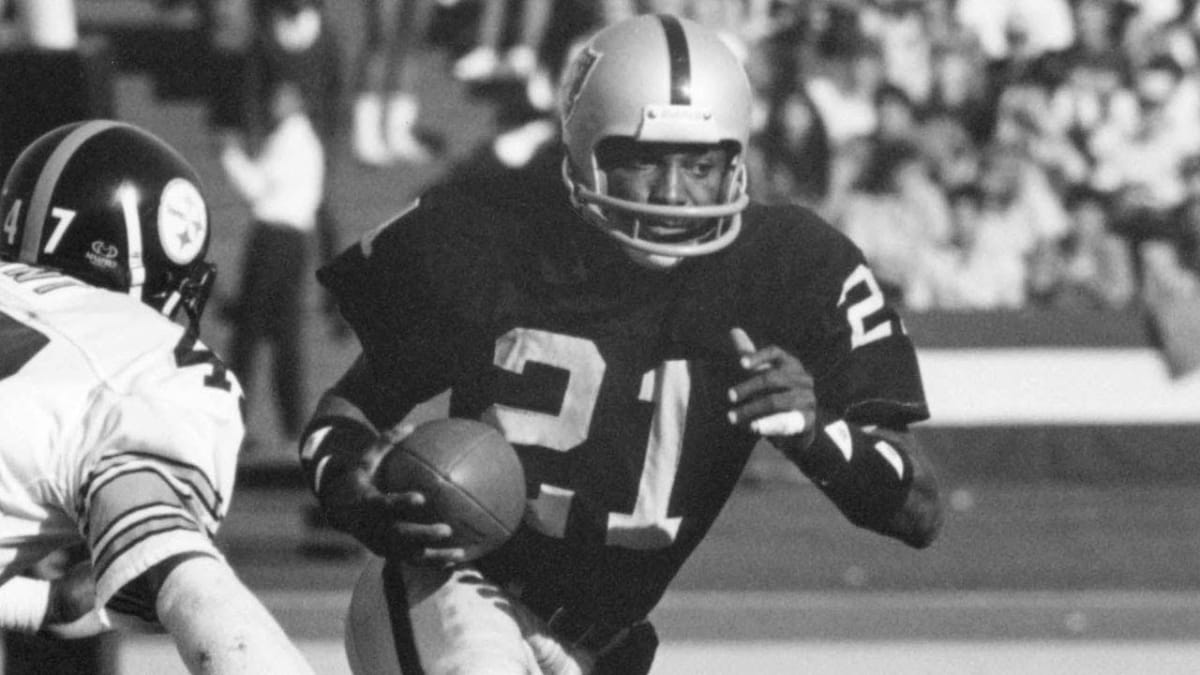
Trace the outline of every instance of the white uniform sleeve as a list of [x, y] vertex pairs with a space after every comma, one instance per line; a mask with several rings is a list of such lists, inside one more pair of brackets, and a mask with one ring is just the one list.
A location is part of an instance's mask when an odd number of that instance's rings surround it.
[[103, 449], [80, 487], [81, 530], [88, 543], [97, 580], [97, 607], [104, 607], [120, 589], [158, 563], [179, 554], [196, 553], [221, 558], [212, 540], [228, 509], [243, 431], [237, 383], [227, 374], [214, 383], [212, 363], [202, 361], [181, 368], [172, 363], [141, 376], [129, 392], [114, 395], [101, 406], [105, 411], [99, 445]]

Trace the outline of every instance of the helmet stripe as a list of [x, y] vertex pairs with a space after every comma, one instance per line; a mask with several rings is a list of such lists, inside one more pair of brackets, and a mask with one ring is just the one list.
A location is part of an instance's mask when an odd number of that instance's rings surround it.
[[663, 27], [667, 43], [670, 67], [671, 92], [670, 101], [671, 105], [691, 105], [691, 69], [690, 56], [686, 36], [682, 25], [676, 17], [667, 15], [659, 15], [659, 19]]
[[39, 260], [43, 228], [51, 208], [51, 198], [63, 171], [80, 146], [95, 135], [120, 124], [112, 121], [94, 121], [82, 124], [63, 138], [50, 155], [37, 179], [26, 216], [19, 260], [31, 264], [37, 264]]
[[120, 189], [118, 196], [121, 204], [126, 230], [128, 257], [127, 263], [130, 277], [128, 294], [136, 298], [140, 298], [146, 275], [143, 256], [142, 228], [138, 204], [139, 196], [133, 189]]

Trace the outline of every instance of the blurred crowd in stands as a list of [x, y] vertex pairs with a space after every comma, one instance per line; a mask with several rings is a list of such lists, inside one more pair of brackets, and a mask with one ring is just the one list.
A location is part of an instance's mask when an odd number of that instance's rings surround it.
[[[717, 27], [744, 60], [756, 90], [754, 140], [748, 154], [752, 194], [762, 202], [794, 202], [816, 210], [860, 244], [890, 296], [909, 309], [993, 310], [1039, 306], [1106, 309], [1200, 297], [1200, 9], [1198, 0], [531, 0], [369, 0], [362, 3], [364, 33], [347, 62], [345, 86], [320, 18], [339, 7], [333, 0], [155, 0], [166, 12], [199, 7], [212, 31], [219, 93], [237, 68], [235, 56], [263, 43], [246, 22], [274, 25], [274, 36], [256, 62], [261, 71], [298, 81], [318, 136], [325, 144], [344, 142], [358, 160], [372, 166], [428, 162], [440, 152], [436, 136], [424, 132], [412, 55], [451, 46], [448, 75], [473, 87], [518, 83], [523, 96], [494, 147], [503, 165], [519, 166], [553, 138], [554, 82], [569, 50], [595, 28], [634, 13], [671, 12]], [[245, 99], [214, 103], [214, 125], [245, 133]], [[341, 136], [331, 100], [345, 103]], [[258, 98], [269, 100], [271, 87], [258, 84]]]
[[[862, 246], [887, 292], [908, 309], [988, 310], [1028, 307], [1121, 308], [1152, 299], [1200, 296], [1200, 11], [1195, 0], [614, 0], [555, 3], [540, 0], [373, 0], [370, 36], [408, 30], [408, 48], [391, 45], [377, 36], [364, 46], [403, 59], [415, 48], [435, 49], [448, 43], [433, 33], [437, 13], [470, 10], [471, 26], [449, 61], [452, 76], [470, 85], [519, 81], [526, 98], [509, 134], [497, 140], [496, 152], [511, 166], [532, 157], [535, 146], [553, 139], [552, 83], [570, 47], [596, 27], [634, 13], [668, 11], [720, 28], [744, 60], [757, 92], [753, 148], [748, 152], [752, 193], [761, 201], [799, 203], [818, 211]], [[350, 142], [360, 160], [375, 165], [426, 161], [435, 148], [421, 141], [415, 96], [402, 61], [390, 78], [399, 94], [379, 94], [362, 83], [390, 80], [377, 53], [352, 59], [354, 90], [348, 93]], [[401, 28], [379, 30], [391, 4]], [[404, 103], [399, 123], [390, 110]], [[320, 2], [291, 0], [296, 7]]]
[[973, 310], [1029, 307], [1120, 308], [1169, 296], [1196, 297], [1200, 288], [1200, 17], [1195, 0], [819, 0], [770, 4], [769, 20], [744, 23], [734, 33], [746, 45], [747, 63], [761, 93], [751, 182], [760, 200], [804, 203], [822, 213], [861, 245], [887, 290], [906, 307]]

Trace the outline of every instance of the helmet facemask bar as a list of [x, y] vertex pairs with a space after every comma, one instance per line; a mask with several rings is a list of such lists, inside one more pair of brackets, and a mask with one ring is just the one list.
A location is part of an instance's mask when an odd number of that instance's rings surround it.
[[[663, 205], [622, 199], [608, 194], [606, 177], [596, 164], [593, 155], [593, 179], [597, 189], [590, 189], [584, 181], [572, 180], [570, 160], [565, 157], [562, 167], [563, 177], [569, 188], [572, 202], [584, 218], [624, 246], [647, 254], [682, 258], [701, 256], [717, 252], [732, 243], [741, 232], [741, 213], [749, 202], [746, 186], [746, 167], [735, 158], [728, 165], [722, 202], [710, 205]], [[664, 219], [703, 222], [710, 221], [709, 227], [697, 228], [698, 235], [683, 242], [660, 242], [643, 236], [642, 227], [646, 219]]]

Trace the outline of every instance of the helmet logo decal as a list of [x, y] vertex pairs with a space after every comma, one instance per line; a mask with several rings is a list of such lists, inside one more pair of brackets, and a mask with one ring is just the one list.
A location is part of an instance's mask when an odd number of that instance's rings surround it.
[[561, 111], [561, 116], [563, 120], [569, 119], [574, 111], [577, 101], [588, 78], [594, 70], [602, 55], [589, 46], [571, 62], [570, 72], [566, 74], [562, 90]]
[[682, 26], [676, 17], [665, 15], [659, 15], [663, 27], [667, 44], [670, 66], [670, 102], [674, 105], [691, 105], [691, 76], [690, 57], [687, 40]]
[[117, 258], [119, 255], [119, 250], [117, 246], [113, 244], [97, 240], [93, 242], [90, 248], [91, 254], [110, 260]]
[[111, 270], [116, 269], [119, 265], [118, 259], [120, 255], [120, 251], [118, 246], [112, 243], [98, 240], [92, 242], [89, 250], [85, 252], [85, 256], [89, 263], [98, 269]]
[[197, 187], [191, 182], [182, 178], [173, 178], [164, 188], [160, 198], [157, 219], [159, 239], [164, 252], [170, 260], [177, 264], [186, 265], [197, 259], [203, 250], [208, 237], [208, 218], [204, 201]]

